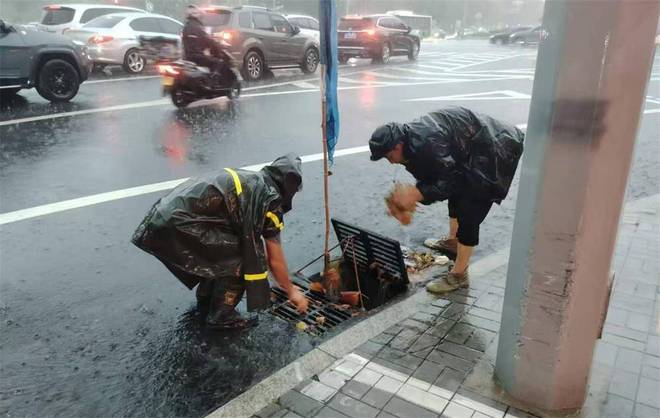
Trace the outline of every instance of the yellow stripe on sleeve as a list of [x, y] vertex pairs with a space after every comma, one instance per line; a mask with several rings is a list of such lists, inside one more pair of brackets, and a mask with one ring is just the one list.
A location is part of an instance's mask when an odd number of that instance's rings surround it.
[[279, 229], [280, 231], [283, 230], [284, 226], [283, 224], [275, 214], [269, 211], [266, 214], [267, 217], [274, 223], [275, 227]]

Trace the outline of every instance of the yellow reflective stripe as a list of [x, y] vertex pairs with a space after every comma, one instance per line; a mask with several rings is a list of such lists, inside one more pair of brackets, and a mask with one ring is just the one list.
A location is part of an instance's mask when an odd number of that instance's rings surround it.
[[263, 272], [265, 273], [253, 274], [245, 274], [244, 276], [245, 280], [250, 281], [267, 279], [267, 272]]
[[234, 182], [237, 195], [240, 195], [242, 192], [242, 185], [238, 175], [233, 169], [227, 168], [224, 169], [232, 176]]
[[283, 230], [284, 226], [280, 221], [277, 216], [273, 213], [269, 211], [266, 214], [267, 217], [274, 223], [275, 227], [279, 229], [280, 231]]

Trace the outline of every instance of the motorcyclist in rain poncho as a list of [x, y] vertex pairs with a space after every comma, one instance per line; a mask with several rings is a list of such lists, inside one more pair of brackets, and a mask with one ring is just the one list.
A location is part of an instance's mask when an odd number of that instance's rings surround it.
[[461, 107], [453, 107], [432, 112], [408, 124], [388, 123], [375, 130], [370, 140], [371, 160], [375, 161], [385, 157], [391, 163], [402, 164], [418, 180], [415, 186], [396, 187], [387, 201], [390, 206], [390, 213], [403, 223], [409, 223], [418, 202], [427, 205], [439, 201], [448, 200], [450, 222], [448, 238], [442, 239], [427, 239], [424, 245], [445, 253], [456, 260], [452, 269], [445, 278], [428, 283], [427, 290], [436, 293], [446, 293], [462, 287], [467, 287], [469, 283], [468, 270], [469, 262], [473, 249], [479, 243], [479, 228], [494, 202], [499, 204], [506, 196], [515, 173], [518, 162], [523, 150], [524, 133], [516, 127]]
[[293, 154], [287, 154], [257, 172], [225, 168], [219, 172], [186, 181], [155, 203], [135, 232], [132, 241], [135, 245], [158, 258], [181, 282], [191, 289], [197, 286], [196, 296], [200, 311], [207, 313], [206, 322], [212, 328], [242, 328], [253, 325], [256, 320], [239, 314], [236, 308], [245, 291], [247, 294], [247, 309], [253, 311], [268, 308], [270, 304], [269, 270], [281, 288], [287, 292], [290, 300], [300, 312], [306, 312], [308, 300], [292, 285], [279, 237], [283, 226], [283, 215], [291, 209], [293, 197], [302, 187], [301, 159]]

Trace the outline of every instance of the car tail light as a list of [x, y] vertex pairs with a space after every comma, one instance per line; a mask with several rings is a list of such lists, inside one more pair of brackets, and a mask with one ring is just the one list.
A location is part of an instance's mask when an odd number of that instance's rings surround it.
[[158, 65], [158, 70], [160, 74], [165, 75], [173, 75], [175, 76], [180, 74], [180, 71], [176, 68], [171, 65], [165, 64], [160, 64], [162, 65]]
[[217, 32], [212, 35], [215, 37], [221, 39], [228, 42], [232, 41], [234, 37], [234, 33], [231, 31], [220, 31], [222, 32]]
[[368, 29], [364, 32], [369, 36], [374, 36], [376, 32], [375, 29]]
[[59, 5], [51, 5], [46, 8], [49, 10], [57, 10], [61, 9], [61, 6]]
[[112, 36], [96, 34], [97, 35], [92, 36], [88, 41], [88, 43], [93, 44], [100, 44], [108, 42], [113, 40], [114, 39]]

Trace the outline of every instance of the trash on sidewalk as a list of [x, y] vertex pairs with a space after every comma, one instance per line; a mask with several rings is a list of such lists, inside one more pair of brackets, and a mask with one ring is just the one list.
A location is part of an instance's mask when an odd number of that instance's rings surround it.
[[423, 251], [416, 251], [408, 247], [401, 247], [405, 261], [405, 264], [409, 272], [414, 273], [421, 271], [433, 265], [445, 265], [449, 262], [449, 258], [445, 256]]

